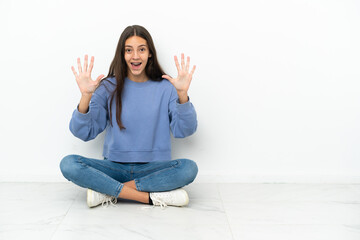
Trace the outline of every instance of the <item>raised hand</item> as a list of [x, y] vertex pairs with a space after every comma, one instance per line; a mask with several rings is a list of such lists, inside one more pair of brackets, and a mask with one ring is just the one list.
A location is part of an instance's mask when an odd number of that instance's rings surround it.
[[178, 92], [178, 94], [181, 93], [187, 94], [192, 78], [192, 76], [195, 70], [196, 66], [194, 65], [191, 71], [192, 72], [189, 72], [190, 62], [190, 58], [188, 55], [186, 65], [185, 64], [184, 55], [182, 52], [181, 57], [181, 64], [180, 66], [178, 60], [177, 56], [174, 56], [174, 58], [178, 73], [178, 76], [175, 78], [171, 78], [171, 77], [167, 75], [163, 75], [162, 77], [170, 81], [174, 86]]
[[71, 68], [74, 74], [79, 88], [83, 96], [84, 95], [91, 95], [95, 90], [99, 84], [101, 79], [105, 76], [102, 73], [95, 81], [91, 79], [91, 72], [93, 68], [94, 62], [94, 58], [92, 55], [89, 67], [88, 66], [88, 55], [85, 55], [84, 66], [83, 70], [80, 62], [80, 58], [77, 58], [77, 61], [79, 74], [76, 72], [74, 67], [72, 66]]

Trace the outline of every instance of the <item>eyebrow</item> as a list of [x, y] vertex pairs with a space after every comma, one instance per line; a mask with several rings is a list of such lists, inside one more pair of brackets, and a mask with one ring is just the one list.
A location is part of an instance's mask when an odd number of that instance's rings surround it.
[[[147, 45], [146, 44], [143, 44], [138, 46], [139, 47], [143, 47], [143, 46], [147, 47]], [[125, 47], [131, 47], [132, 49], [132, 46], [130, 45], [125, 45]]]

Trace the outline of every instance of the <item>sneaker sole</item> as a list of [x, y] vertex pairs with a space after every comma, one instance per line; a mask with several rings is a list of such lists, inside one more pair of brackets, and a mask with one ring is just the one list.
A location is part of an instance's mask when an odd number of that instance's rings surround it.
[[181, 190], [184, 194], [186, 198], [185, 200], [185, 204], [181, 206], [185, 206], [189, 204], [189, 198], [187, 192], [185, 190], [181, 189]]
[[173, 206], [180, 207], [185, 206], [189, 204], [189, 198], [187, 192], [183, 189], [178, 189], [174, 191], [181, 192], [182, 194], [183, 198], [184, 197], [183, 201], [184, 199], [184, 203], [180, 205], [181, 204], [174, 205], [170, 205]]
[[93, 190], [89, 189], [87, 191], [87, 203], [88, 207], [95, 207], [91, 205], [91, 202], [93, 202], [93, 196], [92, 191]]

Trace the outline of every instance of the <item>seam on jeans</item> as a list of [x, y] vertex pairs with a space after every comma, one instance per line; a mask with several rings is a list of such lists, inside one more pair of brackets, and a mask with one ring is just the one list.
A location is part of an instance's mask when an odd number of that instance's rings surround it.
[[146, 180], [149, 176], [150, 175], [153, 173], [160, 173], [166, 170], [168, 170], [172, 168], [175, 168], [182, 165], [180, 160], [176, 159], [178, 160], [174, 160], [178, 162], [178, 164], [177, 164], [173, 166], [173, 165], [169, 167], [162, 169], [158, 171], [152, 172], [149, 174], [143, 177], [138, 179], [138, 180], [142, 179], [140, 180]]
[[114, 197], [118, 198], [119, 195], [122, 190], [122, 189], [124, 185], [121, 183], [119, 183], [119, 187], [118, 185], [116, 192], [118, 194]]
[[135, 184], [136, 186], [136, 190], [141, 191], [142, 191], [142, 190], [137, 179], [134, 179]]
[[[178, 160], [180, 159], [174, 159], [176, 160], [171, 160], [168, 162], [175, 162], [173, 161], [177, 162], [169, 167], [175, 167], [179, 165], [181, 165], [181, 161]], [[136, 172], [136, 174], [145, 173], [143, 172], [147, 172], [150, 170], [142, 170], [144, 169], [140, 170], [134, 171], [134, 175]], [[157, 171], [157, 169], [160, 167], [153, 169], [152, 172]], [[149, 162], [146, 164], [150, 163], [152, 162]]]
[[[119, 184], [121, 185], [121, 183], [107, 175], [99, 170], [97, 169], [93, 168], [91, 169], [97, 172], [101, 174], [99, 175], [101, 175], [108, 179], [115, 181]], [[82, 157], [79, 157], [78, 160], [80, 163], [81, 164], [85, 167], [89, 168], [90, 167], [79, 159]]]
[[130, 166], [130, 179], [133, 179], [134, 173], [134, 166], [132, 166], [134, 165]]
[[[123, 169], [116, 169], [102, 164], [98, 162], [94, 163], [98, 165], [99, 165], [105, 168], [115, 171], [122, 172], [126, 174], [129, 172]], [[79, 159], [83, 158], [84, 157], [80, 156], [78, 157], [78, 161], [82, 164], [86, 166], [89, 166], [87, 165]], [[108, 161], [107, 159], [106, 161]]]

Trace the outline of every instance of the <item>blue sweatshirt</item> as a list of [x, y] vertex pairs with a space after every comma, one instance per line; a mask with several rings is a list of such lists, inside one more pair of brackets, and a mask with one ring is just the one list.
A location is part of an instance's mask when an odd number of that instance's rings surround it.
[[73, 112], [69, 127], [73, 135], [85, 141], [93, 140], [100, 133], [106, 129], [106, 133], [103, 151], [103, 156], [111, 161], [122, 162], [142, 162], [165, 161], [171, 160], [171, 143], [170, 128], [174, 138], [184, 138], [194, 133], [197, 128], [197, 116], [193, 105], [188, 97], [188, 102], [181, 104], [179, 102], [177, 92], [175, 88], [168, 80], [156, 81], [149, 80], [145, 82], [139, 83], [126, 78], [124, 88], [122, 95], [122, 108], [121, 119], [123, 124], [126, 129], [120, 130], [116, 121], [116, 109], [115, 96], [112, 105], [112, 127], [110, 124], [109, 113], [111, 93], [116, 88], [116, 79], [113, 77], [102, 80], [99, 86], [93, 94], [90, 102], [88, 112], [84, 114], [79, 112], [77, 107]]

